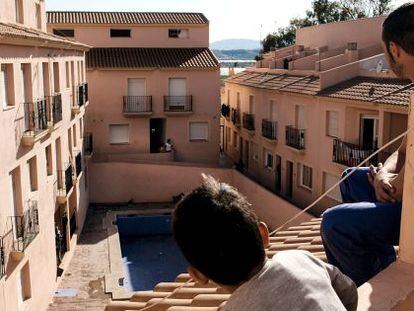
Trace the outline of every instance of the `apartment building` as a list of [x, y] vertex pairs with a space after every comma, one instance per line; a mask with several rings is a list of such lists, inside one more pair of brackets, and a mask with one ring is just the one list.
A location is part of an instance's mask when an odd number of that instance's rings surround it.
[[[218, 61], [209, 49], [209, 22], [203, 14], [193, 13], [83, 12], [48, 12], [48, 31], [56, 34], [76, 39], [93, 47], [87, 55], [87, 74], [90, 87], [89, 94], [92, 101], [98, 103], [89, 109], [87, 120], [88, 131], [94, 134], [94, 160], [99, 161], [113, 161], [126, 160], [130, 161], [163, 162], [179, 161], [198, 163], [218, 163], [219, 139], [220, 105], [219, 96], [220, 78]], [[165, 143], [169, 138], [173, 147], [173, 152], [165, 152]]]
[[[224, 136], [223, 147], [228, 156], [247, 174], [272, 191], [279, 194], [301, 207], [305, 207], [334, 185], [343, 171], [348, 167], [357, 165], [379, 147], [384, 145], [406, 129], [410, 92], [414, 91], [414, 86], [407, 81], [396, 79], [390, 71], [382, 53], [380, 32], [383, 17], [378, 17], [298, 29], [296, 45], [270, 52], [253, 68], [228, 78], [225, 83], [222, 110], [224, 122]], [[335, 190], [314, 209], [316, 214], [341, 202], [339, 188]], [[398, 147], [396, 143], [370, 162], [382, 161]]]
[[45, 310], [54, 292], [57, 278], [72, 254], [76, 241], [77, 234], [82, 228], [88, 204], [87, 179], [87, 153], [92, 150], [82, 145], [90, 141], [82, 139], [86, 134], [84, 130], [85, 114], [88, 104], [88, 88], [86, 82], [85, 53], [88, 49], [87, 45], [46, 33], [45, 1], [41, 0], [2, 0], [0, 4], [0, 126], [1, 130], [0, 187], [0, 310]]

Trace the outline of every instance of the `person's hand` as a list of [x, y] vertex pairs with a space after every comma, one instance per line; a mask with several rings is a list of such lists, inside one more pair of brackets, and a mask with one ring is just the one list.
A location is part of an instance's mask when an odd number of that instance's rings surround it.
[[396, 179], [399, 175], [386, 172], [383, 168], [383, 164], [379, 163], [377, 168], [370, 166], [370, 171], [368, 174], [368, 179], [371, 184], [374, 188], [377, 200], [380, 202], [396, 202], [398, 199], [396, 188], [393, 186], [392, 181]]

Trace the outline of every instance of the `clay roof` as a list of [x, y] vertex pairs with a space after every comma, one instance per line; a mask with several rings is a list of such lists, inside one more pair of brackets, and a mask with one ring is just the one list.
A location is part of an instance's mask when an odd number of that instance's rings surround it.
[[88, 68], [181, 68], [185, 69], [202, 68], [219, 68], [219, 62], [211, 51], [207, 48], [92, 48], [87, 54], [87, 64]]
[[410, 102], [410, 95], [414, 90], [414, 84], [409, 81], [399, 79], [385, 78], [357, 77], [331, 87], [320, 92], [320, 96], [343, 99], [363, 101], [377, 103], [401, 106], [408, 106]]
[[313, 76], [300, 76], [288, 74], [275, 74], [251, 72], [244, 72], [231, 76], [225, 80], [225, 82], [265, 89], [304, 94], [309, 95], [316, 95], [320, 89], [320, 81], [319, 77]]
[[[219, 306], [230, 298], [230, 295], [221, 288], [212, 283], [206, 285], [202, 285], [192, 282], [180, 289], [170, 297], [159, 305], [150, 310], [183, 311], [217, 311]], [[278, 232], [270, 241], [270, 246], [267, 251], [268, 258], [270, 258], [279, 251], [297, 249], [306, 250], [312, 253], [317, 257], [325, 261], [326, 259], [319, 232], [321, 220], [320, 218], [316, 218], [297, 226], [291, 227], [283, 231]], [[153, 291], [149, 291], [135, 292], [130, 301], [131, 302], [113, 302], [108, 306], [106, 310], [137, 310], [158, 302], [163, 298], [171, 294], [174, 290], [190, 280], [189, 274], [181, 274], [176, 278], [175, 282], [165, 282], [157, 284]]]
[[187, 24], [208, 24], [209, 22], [207, 18], [201, 13], [185, 13], [163, 12], [165, 13], [157, 12], [82, 12], [66, 11], [64, 12], [52, 11], [47, 13], [47, 23], [54, 24], [176, 24], [180, 25]]
[[[0, 22], [0, 39], [30, 39], [35, 41], [39, 41], [43, 46], [45, 42], [51, 45], [62, 45], [62, 47], [74, 49], [87, 49], [90, 47], [88, 45], [48, 33], [32, 28], [28, 28], [24, 26], [10, 23]], [[30, 42], [28, 45], [32, 45]]]

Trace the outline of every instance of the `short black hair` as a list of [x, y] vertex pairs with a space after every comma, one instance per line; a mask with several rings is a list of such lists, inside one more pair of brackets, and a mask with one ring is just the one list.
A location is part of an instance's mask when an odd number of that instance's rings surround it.
[[178, 245], [186, 258], [191, 265], [210, 279], [219, 284], [226, 285], [238, 285], [248, 280], [253, 272], [264, 263], [266, 257], [262, 238], [258, 226], [259, 220], [247, 199], [234, 188], [225, 183], [221, 183], [212, 177], [203, 175], [204, 181], [202, 185], [183, 198], [176, 207], [173, 214], [173, 235]]
[[407, 53], [414, 56], [414, 3], [406, 3], [390, 13], [388, 17], [384, 20], [382, 31], [382, 38], [389, 52], [389, 45], [391, 41], [397, 44]]

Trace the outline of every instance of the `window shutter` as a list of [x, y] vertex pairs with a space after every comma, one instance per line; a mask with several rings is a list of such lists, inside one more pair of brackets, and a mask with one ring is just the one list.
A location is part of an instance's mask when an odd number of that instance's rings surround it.
[[208, 138], [208, 123], [206, 122], [193, 122], [191, 123], [190, 124], [190, 140], [207, 140]]
[[7, 84], [8, 86], [7, 79], [6, 69], [5, 65], [3, 65], [1, 66], [0, 75], [0, 99], [2, 103], [3, 108], [6, 108], [8, 104], [7, 101]]
[[111, 144], [129, 143], [129, 125], [110, 125], [109, 142]]
[[[326, 173], [324, 173], [324, 191], [326, 191], [339, 181], [339, 177]], [[339, 202], [342, 202], [342, 199], [340, 189], [338, 185], [334, 190], [329, 193], [328, 196], [329, 197]]]
[[328, 111], [328, 134], [329, 136], [338, 137], [338, 118], [338, 113], [334, 111]]

